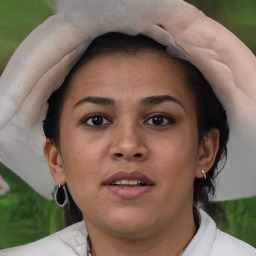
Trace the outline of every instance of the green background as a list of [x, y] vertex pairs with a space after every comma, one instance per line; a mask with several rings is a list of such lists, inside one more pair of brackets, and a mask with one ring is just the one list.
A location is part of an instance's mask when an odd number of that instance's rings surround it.
[[[0, 165], [0, 173], [11, 187], [11, 190], [4, 195], [0, 197], [0, 248], [12, 247], [34, 241], [53, 233], [65, 227], [65, 219], [64, 212], [53, 203], [55, 202], [46, 200], [33, 191], [29, 186], [13, 173]], [[0, 0], [0, 71], [1, 73], [8, 60], [16, 48], [29, 33], [32, 30], [46, 19], [53, 12], [46, 2], [41, 0]], [[251, 48], [254, 53], [256, 52], [256, 0], [188, 0], [202, 10], [209, 16], [226, 26]], [[220, 229], [247, 242], [256, 247], [256, 197], [246, 199], [210, 204], [206, 210], [215, 220]]]

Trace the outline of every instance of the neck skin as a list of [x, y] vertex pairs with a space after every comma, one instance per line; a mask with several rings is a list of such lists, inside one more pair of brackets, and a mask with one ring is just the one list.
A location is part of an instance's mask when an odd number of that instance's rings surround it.
[[142, 238], [136, 239], [120, 237], [110, 234], [108, 234], [103, 231], [98, 229], [93, 226], [86, 224], [87, 228], [92, 244], [93, 256], [140, 256], [153, 256], [158, 255], [167, 256], [178, 256], [186, 247], [195, 235], [196, 231], [196, 227], [193, 214], [192, 208], [191, 211], [188, 215], [187, 211], [184, 217], [183, 214], [179, 214], [175, 220], [171, 221], [169, 225], [164, 227], [160, 230]]

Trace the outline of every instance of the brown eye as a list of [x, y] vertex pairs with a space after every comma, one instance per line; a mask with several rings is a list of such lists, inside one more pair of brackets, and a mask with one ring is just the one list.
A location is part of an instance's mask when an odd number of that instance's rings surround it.
[[107, 118], [102, 115], [98, 114], [94, 114], [96, 115], [91, 116], [84, 121], [82, 122], [90, 126], [100, 126], [112, 123], [107, 119]]
[[162, 126], [170, 124], [174, 122], [174, 121], [171, 117], [163, 115], [155, 115], [151, 117], [145, 122], [145, 123], [149, 125], [156, 126]]

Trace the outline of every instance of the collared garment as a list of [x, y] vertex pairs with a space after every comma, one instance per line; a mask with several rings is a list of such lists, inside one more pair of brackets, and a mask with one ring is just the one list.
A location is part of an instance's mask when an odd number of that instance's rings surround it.
[[[216, 225], [212, 218], [203, 211], [199, 209], [200, 219], [200, 227], [183, 254], [183, 256], [256, 256], [256, 249], [240, 240], [237, 239], [217, 229]], [[61, 231], [38, 241], [25, 245], [0, 251], [0, 256], [87, 256], [87, 233], [84, 222], [82, 221], [64, 229]]]

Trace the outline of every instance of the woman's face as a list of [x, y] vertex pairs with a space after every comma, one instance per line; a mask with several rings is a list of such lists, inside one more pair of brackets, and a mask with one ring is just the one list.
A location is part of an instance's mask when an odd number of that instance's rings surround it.
[[110, 233], [123, 236], [140, 237], [149, 232], [155, 232], [171, 225], [182, 222], [192, 210], [193, 200], [193, 183], [195, 176], [201, 177], [200, 173], [203, 165], [204, 149], [198, 138], [197, 118], [194, 97], [187, 88], [184, 71], [176, 61], [161, 54], [144, 52], [139, 54], [129, 56], [121, 54], [112, 54], [96, 57], [83, 65], [73, 76], [70, 87], [65, 98], [60, 121], [60, 155], [56, 149], [56, 169], [53, 175], [57, 183], [67, 184], [73, 198], [82, 212], [88, 228], [100, 229]]

